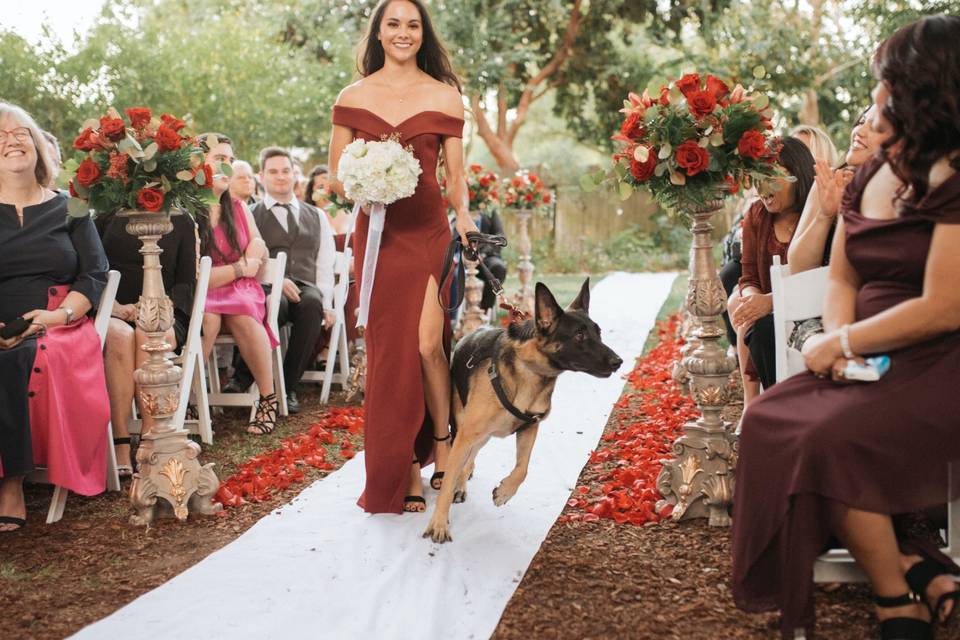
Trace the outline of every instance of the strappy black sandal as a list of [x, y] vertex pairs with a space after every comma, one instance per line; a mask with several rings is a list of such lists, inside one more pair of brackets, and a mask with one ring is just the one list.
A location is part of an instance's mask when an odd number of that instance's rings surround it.
[[[129, 478], [133, 476], [134, 470], [132, 464], [121, 464], [117, 463], [117, 469], [118, 477], [122, 479], [125, 478]], [[113, 445], [131, 445], [131, 437], [122, 437], [120, 438], [113, 438]], [[129, 459], [133, 460], [132, 454]]]
[[[403, 512], [412, 513], [418, 513], [425, 512], [426, 508], [426, 502], [424, 496], [408, 495], [403, 498], [404, 505]], [[424, 508], [420, 509], [407, 508], [407, 504], [422, 504]], [[415, 458], [412, 462], [412, 464], [418, 464], [419, 460]]]
[[[442, 487], [442, 482], [445, 472], [441, 471], [433, 473], [430, 479], [430, 486], [435, 490], [439, 491]], [[452, 434], [448, 433], [447, 437], [440, 438], [433, 436], [434, 441], [439, 442], [444, 442], [451, 439]]]
[[[941, 595], [933, 605], [926, 599], [926, 590], [934, 579], [941, 575], [951, 575], [949, 571], [941, 564], [929, 558], [924, 558], [907, 569], [905, 578], [912, 592], [923, 594], [925, 603], [930, 611], [931, 619], [936, 622], [941, 622], [945, 625], [950, 623], [957, 611], [958, 604], [960, 604], [960, 589], [947, 592]], [[941, 612], [944, 605], [952, 600], [953, 606], [949, 614], [941, 619]]]
[[10, 524], [17, 525], [17, 528], [13, 529], [4, 530], [0, 530], [0, 534], [7, 533], [12, 533], [18, 531], [24, 527], [26, 523], [26, 519], [10, 516], [0, 516], [0, 524]]
[[248, 433], [259, 435], [267, 435], [271, 433], [275, 430], [278, 417], [279, 403], [275, 393], [272, 393], [266, 396], [260, 396], [258, 402], [254, 420], [249, 423], [248, 428]]
[[[881, 640], [934, 640], [932, 623], [915, 618], [904, 617], [888, 618], [880, 622]], [[917, 604], [925, 604], [923, 597], [912, 590], [900, 596], [888, 597], [874, 595], [874, 603], [881, 608], [894, 608]]]

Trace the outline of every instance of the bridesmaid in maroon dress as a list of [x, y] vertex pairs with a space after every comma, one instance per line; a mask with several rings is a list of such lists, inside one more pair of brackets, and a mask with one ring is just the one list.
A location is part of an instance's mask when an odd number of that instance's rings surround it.
[[[957, 591], [945, 574], [958, 568], [935, 550], [913, 545], [922, 555], [905, 555], [898, 547], [891, 516], [942, 505], [947, 499], [947, 464], [960, 458], [960, 289], [955, 285], [960, 266], [960, 138], [960, 16], [934, 16], [902, 28], [879, 47], [873, 65], [876, 78], [874, 127], [891, 136], [883, 145], [883, 156], [863, 165], [845, 192], [831, 261], [823, 321], [826, 333], [809, 339], [804, 351], [809, 370], [775, 386], [752, 403], [743, 417], [733, 528], [733, 594], [738, 605], [747, 610], [781, 609], [783, 638], [793, 638], [797, 628], [805, 628], [809, 640], [813, 632], [812, 565], [834, 535], [848, 548], [871, 582], [883, 639], [932, 639], [931, 618], [942, 619], [955, 608]], [[888, 354], [891, 368], [878, 382], [844, 384], [843, 368], [850, 357]]]
[[[419, 0], [381, 0], [372, 14], [360, 64], [362, 79], [342, 91], [333, 112], [330, 164], [335, 174], [342, 148], [354, 139], [379, 140], [382, 136], [399, 135], [402, 144], [411, 146], [423, 169], [415, 194], [388, 207], [365, 335], [367, 366], [364, 407], [366, 419], [365, 446], [366, 486], [358, 504], [370, 513], [424, 511], [420, 468], [436, 457], [437, 472], [430, 482], [438, 490], [449, 449], [449, 320], [437, 298], [443, 255], [451, 238], [435, 172], [442, 149], [447, 182], [457, 215], [457, 230], [461, 237], [476, 227], [468, 213], [463, 163], [462, 133], [464, 109], [458, 81], [444, 49], [433, 30], [427, 10]], [[369, 217], [361, 213], [356, 226], [355, 273], [361, 275]], [[342, 184], [332, 179], [332, 186], [342, 195]]]

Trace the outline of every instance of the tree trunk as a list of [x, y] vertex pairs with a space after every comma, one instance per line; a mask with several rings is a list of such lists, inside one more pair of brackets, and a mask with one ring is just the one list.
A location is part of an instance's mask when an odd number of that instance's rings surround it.
[[798, 114], [799, 122], [804, 125], [815, 126], [820, 126], [820, 117], [817, 92], [815, 89], [807, 89], [803, 95], [802, 104]]

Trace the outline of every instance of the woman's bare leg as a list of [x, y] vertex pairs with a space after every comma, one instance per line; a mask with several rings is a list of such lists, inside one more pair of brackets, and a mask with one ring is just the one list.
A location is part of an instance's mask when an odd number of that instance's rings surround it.
[[211, 354], [216, 339], [220, 332], [222, 321], [222, 317], [220, 314], [205, 312], [203, 317], [201, 342], [204, 360], [208, 360]]
[[[24, 476], [17, 476], [0, 479], [0, 515], [26, 519], [25, 501], [22, 487], [23, 485]], [[0, 532], [16, 530], [18, 526], [11, 523], [4, 523], [0, 525]]]
[[[132, 412], [132, 404], [135, 392], [135, 384], [133, 376], [137, 354], [133, 327], [126, 322], [117, 318], [110, 318], [105, 345], [105, 365], [106, 384], [110, 403], [112, 432], [115, 439], [129, 437], [128, 427]], [[118, 466], [132, 466], [130, 444], [114, 444]]]
[[241, 356], [246, 363], [255, 379], [260, 395], [265, 396], [274, 393], [273, 371], [269, 338], [263, 325], [250, 316], [240, 315], [228, 315], [223, 317], [225, 325], [235, 340]]
[[[446, 438], [449, 434], [449, 418], [451, 389], [449, 364], [443, 347], [444, 329], [444, 311], [438, 301], [438, 287], [435, 279], [431, 276], [426, 286], [419, 324], [418, 338], [422, 372], [423, 373], [425, 402], [433, 424], [434, 438]], [[435, 453], [435, 471], [440, 472], [444, 470], [450, 450], [450, 441], [436, 442]], [[420, 490], [418, 472], [417, 489]], [[420, 495], [413, 493], [409, 495]]]

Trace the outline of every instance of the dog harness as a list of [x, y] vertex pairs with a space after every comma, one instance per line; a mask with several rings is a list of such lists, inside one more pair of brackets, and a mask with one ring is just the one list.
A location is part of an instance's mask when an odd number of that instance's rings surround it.
[[522, 423], [513, 433], [518, 433], [538, 423], [544, 417], [545, 413], [533, 413], [524, 411], [516, 407], [507, 396], [502, 384], [497, 365], [501, 344], [500, 339], [503, 333], [491, 331], [491, 337], [484, 336], [471, 354], [464, 367], [467, 371], [460, 371], [458, 367], [454, 366], [454, 382], [462, 404], [466, 406], [469, 389], [469, 369], [473, 368], [473, 362], [481, 362], [485, 359], [491, 359], [487, 368], [487, 374], [495, 394], [502, 407]]

